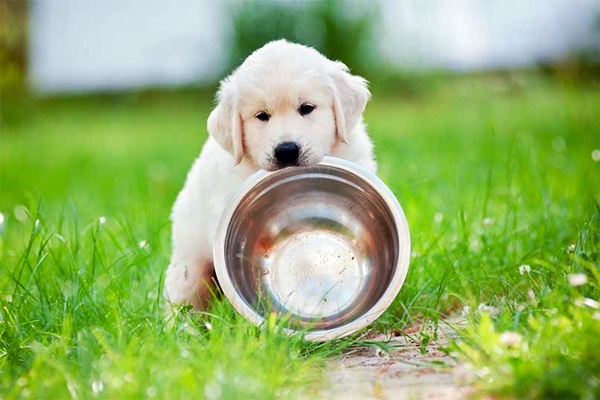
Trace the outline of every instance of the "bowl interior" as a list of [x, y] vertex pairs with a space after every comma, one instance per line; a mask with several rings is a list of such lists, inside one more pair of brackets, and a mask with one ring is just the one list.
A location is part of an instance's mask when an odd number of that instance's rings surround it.
[[241, 298], [253, 311], [262, 316], [272, 311], [289, 315], [291, 326], [307, 330], [327, 330], [347, 324], [364, 315], [379, 301], [390, 284], [398, 263], [399, 245], [398, 233], [394, 216], [383, 198], [371, 184], [349, 171], [331, 166], [318, 165], [314, 167], [288, 168], [271, 175], [257, 184], [239, 202], [228, 225], [224, 246], [226, 272], [233, 286]]

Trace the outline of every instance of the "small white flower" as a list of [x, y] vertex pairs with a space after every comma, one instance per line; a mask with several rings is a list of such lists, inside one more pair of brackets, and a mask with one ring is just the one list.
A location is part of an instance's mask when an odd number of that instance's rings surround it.
[[106, 217], [104, 216], [100, 216], [98, 220], [99, 225], [102, 226], [106, 223]]
[[567, 248], [567, 252], [570, 253], [574, 253], [576, 247], [575, 244], [570, 244]]
[[471, 310], [470, 311], [470, 306], [466, 305], [462, 308], [462, 309], [460, 313], [463, 316], [469, 315], [469, 314]]
[[522, 336], [518, 333], [510, 331], [506, 331], [501, 334], [499, 338], [502, 345], [512, 348], [517, 347], [522, 343]]
[[598, 301], [588, 298], [584, 298], [582, 299], [577, 299], [580, 301], [580, 305], [583, 306], [587, 306], [594, 309], [600, 309], [600, 304]]
[[480, 313], [487, 312], [491, 315], [496, 315], [499, 313], [499, 309], [498, 308], [493, 306], [489, 306], [484, 303], [480, 303], [478, 307], [478, 310]]
[[598, 309], [600, 309], [600, 302], [597, 301], [589, 298], [584, 298], [583, 303], [587, 306], [591, 308]]
[[598, 149], [594, 149], [591, 154], [592, 159], [596, 162], [600, 161], [600, 150]]
[[438, 223], [442, 222], [444, 217], [442, 213], [440, 212], [436, 212], [434, 216], [434, 220], [437, 224]]
[[531, 270], [531, 269], [530, 265], [526, 264], [524, 264], [519, 267], [519, 271], [520, 275], [525, 275], [526, 273], [529, 274]]
[[206, 320], [205, 324], [204, 324], [207, 329], [208, 330], [212, 330], [213, 327], [211, 323], [207, 321]]
[[483, 225], [487, 226], [491, 225], [495, 222], [493, 218], [487, 217], [483, 219]]
[[4, 214], [0, 212], [0, 225], [3, 225], [5, 220], [5, 218]]
[[187, 349], [183, 349], [180, 353], [181, 358], [188, 358], [190, 354], [188, 350]]
[[576, 273], [574, 274], [569, 274], [568, 278], [569, 280], [570, 285], [574, 287], [581, 286], [587, 283], [587, 277], [585, 274], [581, 273]]
[[99, 392], [103, 391], [104, 387], [104, 385], [102, 381], [96, 380], [94, 381], [92, 381], [91, 385], [92, 391], [94, 394], [98, 394]]
[[144, 249], [142, 248], [146, 248], [148, 246], [148, 242], [146, 240], [142, 240], [138, 243], [138, 247]]

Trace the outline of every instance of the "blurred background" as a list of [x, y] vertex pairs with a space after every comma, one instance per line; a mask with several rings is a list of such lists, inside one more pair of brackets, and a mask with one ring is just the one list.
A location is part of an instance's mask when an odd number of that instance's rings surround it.
[[355, 72], [365, 74], [371, 80], [408, 71], [443, 71], [466, 72], [569, 64], [571, 68], [598, 62], [600, 53], [600, 3], [596, 0], [492, 0], [440, 0], [424, 2], [413, 0], [260, 1], [136, 0], [88, 0], [20, 1], [2, 0], [0, 10], [2, 70], [2, 85], [22, 83], [35, 92], [43, 95], [138, 89], [165, 86], [211, 86], [252, 51], [271, 39], [284, 38], [313, 46], [332, 58], [344, 60]]

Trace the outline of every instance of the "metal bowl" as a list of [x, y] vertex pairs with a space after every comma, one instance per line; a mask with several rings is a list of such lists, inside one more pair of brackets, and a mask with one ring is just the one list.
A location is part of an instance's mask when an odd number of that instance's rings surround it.
[[237, 311], [257, 325], [263, 324], [266, 316], [273, 312], [289, 317], [287, 332], [302, 332], [307, 340], [328, 340], [348, 335], [370, 324], [384, 312], [399, 292], [408, 271], [410, 244], [408, 225], [401, 207], [393, 194], [381, 180], [360, 166], [344, 160], [326, 157], [319, 165], [305, 167], [292, 167], [273, 172], [260, 171], [250, 177], [228, 203], [218, 227], [214, 249], [214, 262], [218, 281], [225, 295]]

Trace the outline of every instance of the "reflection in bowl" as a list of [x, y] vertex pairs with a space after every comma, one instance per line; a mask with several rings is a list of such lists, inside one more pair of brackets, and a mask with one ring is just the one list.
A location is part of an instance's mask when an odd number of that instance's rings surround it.
[[289, 332], [301, 331], [307, 340], [327, 340], [348, 335], [368, 325], [381, 315], [398, 294], [408, 271], [410, 243], [407, 221], [401, 208], [393, 194], [376, 176], [357, 165], [344, 160], [326, 157], [319, 165], [305, 167], [292, 167], [274, 172], [260, 171], [248, 179], [241, 190], [233, 196], [221, 219], [214, 247], [214, 261], [218, 280], [225, 295], [237, 311], [256, 324], [261, 324], [269, 313], [274, 312], [289, 317]]

